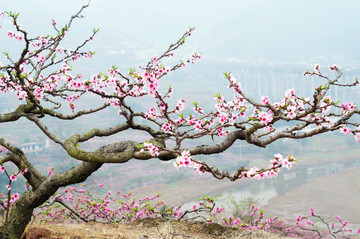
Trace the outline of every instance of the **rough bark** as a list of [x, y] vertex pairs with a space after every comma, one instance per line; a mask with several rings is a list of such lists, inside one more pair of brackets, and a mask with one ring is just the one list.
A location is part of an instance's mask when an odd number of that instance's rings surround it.
[[33, 213], [33, 210], [42, 204], [47, 200], [57, 191], [59, 187], [66, 186], [71, 184], [78, 183], [85, 181], [91, 174], [101, 167], [102, 163], [82, 163], [76, 167], [62, 173], [55, 174], [42, 182], [36, 190], [32, 190], [28, 191], [21, 195], [19, 199], [11, 206], [10, 211], [7, 228], [7, 238], [12, 239], [16, 239], [20, 238], [25, 229], [27, 225], [30, 221]]

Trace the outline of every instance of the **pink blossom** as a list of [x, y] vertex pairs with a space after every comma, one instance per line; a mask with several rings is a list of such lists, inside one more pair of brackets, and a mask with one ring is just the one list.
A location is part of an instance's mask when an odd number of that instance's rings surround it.
[[194, 112], [195, 112], [199, 114], [203, 114], [203, 109], [200, 107], [195, 107], [193, 108]]
[[24, 38], [19, 34], [16, 34], [15, 36], [15, 40], [16, 39], [20, 41]]
[[314, 208], [311, 207], [310, 210], [310, 214], [311, 216], [315, 216], [316, 215], [315, 212]]
[[64, 52], [64, 48], [62, 47], [58, 47], [56, 50], [57, 53], [63, 53]]
[[181, 98], [178, 102], [176, 106], [175, 113], [179, 113], [183, 111], [184, 109], [185, 104], [185, 100]]
[[172, 126], [171, 122], [168, 122], [162, 125], [162, 129], [164, 133], [169, 133], [171, 129], [171, 124]]
[[69, 102], [71, 102], [75, 99], [71, 96], [69, 96], [65, 99]]
[[146, 118], [155, 119], [156, 119], [156, 109], [153, 107], [149, 109], [145, 115]]
[[263, 104], [269, 104], [270, 103], [269, 100], [268, 96], [262, 96], [261, 101]]
[[261, 112], [258, 116], [259, 121], [264, 125], [265, 125], [269, 124], [272, 120], [273, 119], [271, 115], [269, 113], [265, 112]]
[[216, 131], [216, 132], [219, 137], [223, 137], [227, 136], [230, 132], [231, 131], [224, 131], [224, 128], [222, 127], [220, 128]]
[[54, 166], [53, 166], [49, 169], [48, 174], [49, 176], [53, 175], [54, 170]]
[[345, 115], [349, 113], [349, 112], [355, 108], [355, 107], [354, 103], [350, 102], [346, 102], [348, 103], [343, 103], [339, 105], [341, 106], [343, 110], [342, 114]]
[[196, 123], [194, 115], [191, 119], [189, 116], [186, 120], [187, 121], [189, 125], [194, 125]]
[[183, 124], [184, 123], [184, 119], [180, 117], [178, 119], [174, 121], [176, 124]]
[[204, 173], [204, 171], [201, 164], [199, 164], [191, 159], [191, 156], [189, 151], [183, 151], [180, 156], [177, 157], [175, 162], [174, 163], [174, 167], [178, 169], [178, 168], [183, 167], [189, 167], [193, 168], [200, 174]]
[[111, 105], [115, 107], [119, 106], [119, 100], [117, 99], [113, 100], [112, 98], [109, 102], [110, 104]]
[[317, 72], [320, 70], [320, 65], [319, 64], [315, 64], [314, 67], [314, 71]]
[[159, 153], [159, 148], [152, 144], [153, 143], [144, 142], [144, 148], [140, 150], [140, 152], [144, 152], [144, 150], [148, 150], [150, 153], [152, 157], [156, 157], [159, 156], [160, 152]]
[[342, 127], [341, 129], [340, 127], [340, 132], [344, 134], [349, 134], [349, 136], [352, 132], [351, 129], [346, 127]]
[[75, 106], [71, 101], [69, 104], [71, 110], [74, 111], [75, 110]]
[[19, 193], [14, 193], [11, 197], [12, 201], [14, 202], [19, 199]]
[[297, 222], [299, 222], [303, 220], [303, 216], [302, 215], [298, 215], [296, 219]]
[[219, 120], [221, 124], [225, 124], [226, 123], [228, 119], [227, 115], [223, 114], [220, 115], [220, 120]]
[[197, 120], [196, 122], [195, 120], [194, 128], [197, 130], [201, 130], [202, 128], [202, 121], [201, 120]]
[[27, 92], [23, 91], [17, 91], [16, 94], [18, 99], [21, 100], [25, 99], [27, 96]]
[[14, 38], [15, 34], [9, 31], [6, 33], [7, 36], [12, 38], [13, 36]]
[[26, 190], [30, 188], [30, 185], [28, 181], [26, 180], [25, 184], [25, 188]]
[[269, 132], [273, 129], [272, 126], [268, 126], [264, 127], [265, 132], [266, 131]]
[[356, 142], [360, 143], [360, 133], [356, 133], [354, 137], [355, 137]]
[[42, 98], [44, 93], [44, 89], [40, 87], [38, 87], [34, 90], [34, 94], [37, 99], [41, 99]]
[[13, 174], [13, 175], [10, 176], [10, 180], [12, 181], [16, 181], [17, 180], [17, 176]]
[[341, 228], [345, 228], [349, 223], [348, 221], [343, 221], [343, 224], [342, 222]]
[[328, 66], [329, 70], [332, 71], [339, 71], [339, 69], [335, 63], [334, 65], [330, 66]]
[[288, 98], [293, 98], [291, 97], [295, 94], [295, 90], [293, 89], [288, 89], [285, 93], [285, 97]]

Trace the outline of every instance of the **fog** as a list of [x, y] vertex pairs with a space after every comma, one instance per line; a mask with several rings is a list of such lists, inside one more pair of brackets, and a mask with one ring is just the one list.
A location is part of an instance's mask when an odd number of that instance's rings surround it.
[[[125, 38], [155, 51], [161, 51], [178, 38], [190, 25], [198, 28], [187, 44], [187, 48], [201, 52], [208, 58], [231, 58], [264, 60], [274, 62], [295, 62], [304, 61], [312, 64], [320, 61], [329, 64], [349, 65], [359, 63], [360, 45], [356, 44], [360, 39], [360, 17], [358, 13], [360, 2], [355, 0], [341, 2], [333, 0], [309, 1], [288, 1], [284, 0], [270, 1], [263, 0], [245, 1], [184, 0], [180, 2], [166, 0], [140, 1], [93, 0], [90, 7], [83, 14], [87, 17], [73, 25], [77, 33], [74, 37], [87, 36], [93, 27], [100, 28], [101, 32], [93, 44], [94, 48], [110, 47], [113, 54], [120, 53], [126, 51], [115, 44], [120, 39]], [[19, 12], [24, 28], [33, 31], [48, 33], [52, 18], [56, 19], [60, 24], [64, 25], [69, 16], [76, 12], [86, 1], [62, 1], [18, 0], [16, 1], [2, 1], [0, 9]]]

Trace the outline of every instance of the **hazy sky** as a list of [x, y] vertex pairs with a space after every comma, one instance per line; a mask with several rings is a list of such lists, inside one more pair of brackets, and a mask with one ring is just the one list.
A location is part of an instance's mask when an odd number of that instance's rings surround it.
[[[196, 26], [197, 30], [192, 38], [188, 43], [189, 48], [201, 52], [206, 56], [219, 58], [266, 59], [279, 62], [294, 61], [307, 61], [312, 62], [322, 59], [329, 64], [336, 63], [342, 65], [354, 63], [359, 63], [360, 47], [358, 43], [360, 39], [360, 16], [357, 11], [360, 7], [360, 1], [352, 0], [347, 1], [325, 0], [314, 1], [310, 0], [297, 1], [279, 0], [185, 0], [181, 1], [163, 0], [148, 1], [144, 0], [121, 1], [115, 0], [93, 0], [89, 8], [84, 13], [87, 19], [77, 22], [75, 32], [87, 36], [93, 27], [99, 27], [101, 31], [94, 45], [97, 49], [101, 46], [111, 47], [116, 52], [121, 52], [120, 42], [125, 38], [134, 43], [139, 43], [147, 47], [161, 50], [174, 41], [190, 26]], [[88, 1], [80, 0], [76, 1], [70, 0], [57, 1], [53, 0], [17, 0], [15, 1], [2, 1], [0, 9], [21, 12], [21, 21], [24, 27], [31, 30], [37, 30], [46, 35], [52, 17], [64, 25], [66, 19]]]

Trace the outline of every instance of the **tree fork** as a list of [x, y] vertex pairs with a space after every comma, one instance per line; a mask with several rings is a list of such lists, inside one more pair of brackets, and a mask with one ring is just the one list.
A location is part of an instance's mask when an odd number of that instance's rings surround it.
[[11, 206], [10, 211], [7, 228], [6, 230], [7, 238], [12, 239], [16, 239], [20, 238], [26, 227], [30, 221], [33, 213], [34, 209], [38, 207], [49, 199], [60, 187], [82, 182], [86, 180], [92, 173], [99, 169], [103, 165], [100, 163], [81, 163], [81, 164], [64, 172], [55, 174], [47, 179], [41, 183], [37, 189], [33, 191], [28, 191], [21, 195], [19, 199]]

